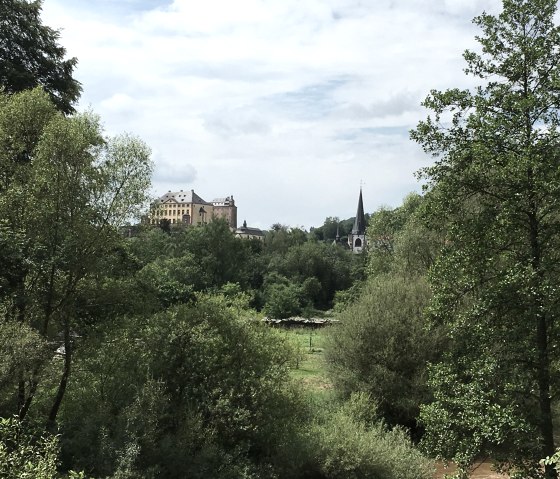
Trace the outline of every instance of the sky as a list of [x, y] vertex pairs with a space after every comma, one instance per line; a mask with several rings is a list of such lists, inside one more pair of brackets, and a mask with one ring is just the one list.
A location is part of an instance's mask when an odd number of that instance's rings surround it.
[[431, 89], [470, 88], [476, 81], [464, 75], [464, 49], [479, 50], [475, 37], [480, 32], [471, 20], [484, 11], [496, 15], [502, 7], [499, 0], [56, 0], [43, 0], [43, 23], [61, 31], [60, 43], [79, 61], [74, 76], [84, 87], [78, 110], [92, 110], [101, 116], [107, 136], [127, 132], [137, 135], [150, 146], [155, 166], [151, 191], [154, 198], [170, 191], [193, 190], [205, 200], [234, 195], [240, 222], [265, 229], [276, 223], [307, 228], [321, 225], [327, 216], [354, 217], [361, 186], [366, 212], [400, 205], [407, 194], [422, 189], [413, 173], [433, 161], [409, 137], [409, 131], [429, 113], [420, 105]]

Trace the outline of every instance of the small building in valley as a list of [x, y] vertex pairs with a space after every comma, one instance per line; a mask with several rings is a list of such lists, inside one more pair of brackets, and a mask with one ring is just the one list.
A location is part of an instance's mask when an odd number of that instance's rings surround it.
[[264, 240], [265, 235], [263, 231], [257, 228], [248, 227], [246, 221], [244, 221], [242, 227], [235, 229], [235, 236], [240, 238], [251, 239], [255, 239]]

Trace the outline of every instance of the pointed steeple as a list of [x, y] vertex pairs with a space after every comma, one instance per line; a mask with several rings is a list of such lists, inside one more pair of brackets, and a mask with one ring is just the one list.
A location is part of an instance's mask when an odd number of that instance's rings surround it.
[[335, 246], [340, 245], [340, 237], [339, 230], [339, 226], [337, 223], [337, 227], [335, 239], [333, 240], [332, 245]]
[[360, 191], [357, 212], [352, 231], [352, 235], [364, 235], [366, 230], [366, 224], [364, 211], [363, 204], [362, 194], [362, 190], [360, 187]]

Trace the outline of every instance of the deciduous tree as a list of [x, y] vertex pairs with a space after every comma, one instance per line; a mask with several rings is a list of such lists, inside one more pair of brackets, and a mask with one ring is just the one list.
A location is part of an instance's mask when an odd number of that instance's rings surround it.
[[[481, 85], [473, 90], [433, 91], [423, 104], [434, 112], [412, 132], [412, 138], [435, 157], [435, 163], [420, 173], [427, 181], [426, 219], [433, 225], [447, 224], [446, 248], [431, 274], [435, 293], [431, 308], [432, 321], [449, 325], [453, 346], [442, 363], [433, 367], [431, 378], [437, 400], [423, 411], [428, 433], [427, 442], [435, 452], [447, 457], [454, 456], [466, 468], [475, 455], [485, 450], [497, 458], [523, 467], [555, 452], [551, 404], [557, 393], [557, 369], [554, 356], [558, 346], [560, 219], [560, 138], [558, 128], [560, 121], [560, 30], [554, 23], [557, 0], [503, 0], [503, 13], [496, 17], [485, 13], [474, 20], [484, 34], [477, 38], [481, 45], [481, 52], [466, 51], [467, 73], [480, 79]], [[526, 475], [537, 473], [528, 465]], [[546, 477], [555, 477], [549, 466]]]
[[10, 0], [1, 0], [0, 5], [0, 86], [7, 92], [11, 93], [42, 86], [49, 95], [58, 109], [66, 114], [74, 111], [73, 105], [79, 97], [81, 90], [80, 83], [71, 76], [77, 62], [76, 58], [65, 59], [66, 49], [58, 44], [59, 32], [47, 26], [43, 25], [40, 17], [42, 1]]
[[[70, 335], [80, 330], [78, 297], [83, 294], [82, 285], [98, 272], [105, 256], [112, 252], [124, 239], [117, 230], [137, 212], [145, 200], [151, 172], [148, 148], [139, 140], [128, 135], [111, 138], [103, 138], [98, 117], [90, 113], [66, 116], [57, 111], [47, 95], [40, 88], [10, 95], [0, 95], [0, 165], [1, 169], [0, 206], [0, 238], [4, 241], [14, 240], [12, 249], [0, 254], [1, 261], [11, 266], [0, 274], [0, 284], [8, 285], [0, 296], [4, 319], [27, 324], [36, 329], [41, 336], [55, 343], [62, 340], [64, 347], [64, 359], [60, 382], [47, 417], [51, 423], [55, 422], [70, 374], [73, 342]], [[36, 391], [39, 377], [37, 367], [28, 380], [19, 384], [17, 412], [22, 419], [26, 416]]]

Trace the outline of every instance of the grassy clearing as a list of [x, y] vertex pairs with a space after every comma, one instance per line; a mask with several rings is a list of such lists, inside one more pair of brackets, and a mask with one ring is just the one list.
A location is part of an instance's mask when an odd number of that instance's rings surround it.
[[301, 382], [309, 393], [316, 397], [324, 398], [328, 396], [332, 393], [332, 384], [326, 374], [324, 355], [324, 346], [325, 328], [294, 328], [292, 329], [286, 329], [285, 333], [290, 339], [296, 347], [298, 354], [298, 360], [292, 371], [293, 378]]

